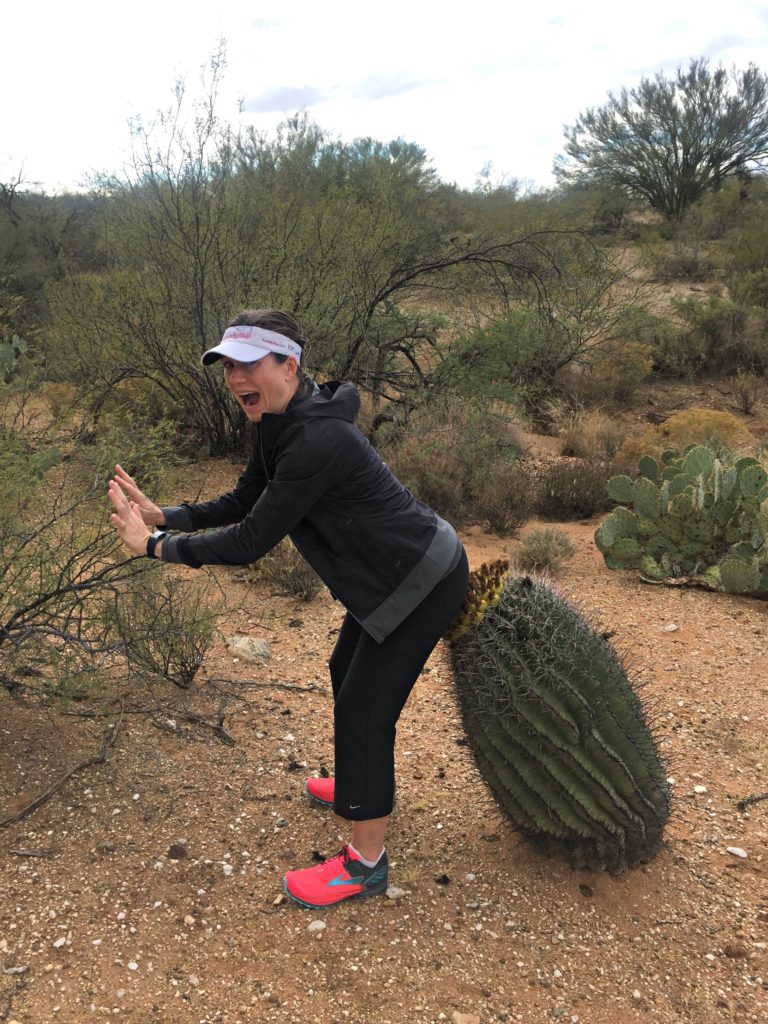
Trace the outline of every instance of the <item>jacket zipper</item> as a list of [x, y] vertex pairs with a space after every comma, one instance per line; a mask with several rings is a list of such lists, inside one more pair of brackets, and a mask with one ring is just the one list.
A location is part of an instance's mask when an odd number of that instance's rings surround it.
[[257, 422], [256, 428], [260, 457], [267, 481], [271, 483], [271, 478], [268, 469], [263, 449], [262, 443], [261, 424]]

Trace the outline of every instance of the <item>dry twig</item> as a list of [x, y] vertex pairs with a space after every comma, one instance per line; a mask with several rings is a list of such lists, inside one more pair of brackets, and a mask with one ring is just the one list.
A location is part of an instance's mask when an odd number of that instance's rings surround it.
[[110, 750], [114, 744], [119, 733], [122, 723], [122, 714], [120, 720], [106, 731], [101, 748], [98, 754], [79, 763], [67, 771], [48, 789], [16, 813], [0, 820], [0, 828], [16, 823], [34, 812], [60, 790], [72, 775], [79, 771], [89, 767], [104, 763], [107, 759]]

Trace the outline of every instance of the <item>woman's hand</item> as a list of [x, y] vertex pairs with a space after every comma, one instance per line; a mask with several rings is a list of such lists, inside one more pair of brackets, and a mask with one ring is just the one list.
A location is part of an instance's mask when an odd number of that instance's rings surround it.
[[123, 484], [116, 479], [111, 479], [108, 485], [108, 497], [114, 509], [111, 519], [122, 542], [136, 555], [142, 555], [146, 554], [147, 541], [151, 533], [144, 520], [142, 510], [137, 501], [129, 501], [122, 489]]
[[165, 525], [165, 519], [162, 510], [144, 494], [130, 475], [118, 464], [115, 468], [116, 472], [114, 480], [125, 493], [130, 501], [136, 504], [144, 522], [148, 526], [160, 526]]

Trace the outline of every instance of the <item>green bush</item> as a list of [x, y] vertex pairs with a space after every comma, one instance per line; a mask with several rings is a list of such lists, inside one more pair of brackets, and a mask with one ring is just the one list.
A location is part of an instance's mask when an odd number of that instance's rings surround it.
[[768, 314], [763, 310], [748, 307], [711, 295], [704, 303], [692, 297], [674, 301], [674, 307], [685, 325], [680, 342], [689, 349], [691, 363], [699, 369], [715, 373], [735, 373], [741, 368], [762, 372], [768, 369]]
[[747, 271], [733, 276], [729, 283], [729, 290], [735, 302], [748, 306], [755, 306], [768, 309], [768, 267], [753, 271]]

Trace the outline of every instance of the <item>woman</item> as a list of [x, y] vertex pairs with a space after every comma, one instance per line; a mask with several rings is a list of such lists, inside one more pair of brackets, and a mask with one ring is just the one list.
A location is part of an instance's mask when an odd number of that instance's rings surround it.
[[248, 310], [233, 318], [220, 343], [202, 356], [204, 366], [221, 361], [226, 385], [255, 428], [253, 455], [232, 491], [210, 501], [164, 508], [155, 505], [119, 465], [109, 487], [113, 522], [121, 539], [135, 553], [191, 566], [254, 563], [287, 535], [347, 610], [329, 665], [334, 699], [335, 779], [307, 779], [306, 792], [352, 824], [350, 842], [335, 856], [319, 865], [285, 874], [285, 892], [304, 906], [324, 907], [352, 897], [375, 895], [387, 889], [387, 858], [384, 841], [394, 796], [394, 746], [397, 720], [413, 686], [434, 647], [459, 610], [467, 590], [467, 560], [455, 530], [399, 483], [354, 424], [360, 400], [352, 384], [333, 382], [319, 387], [300, 369], [304, 333], [294, 314], [278, 310]]

